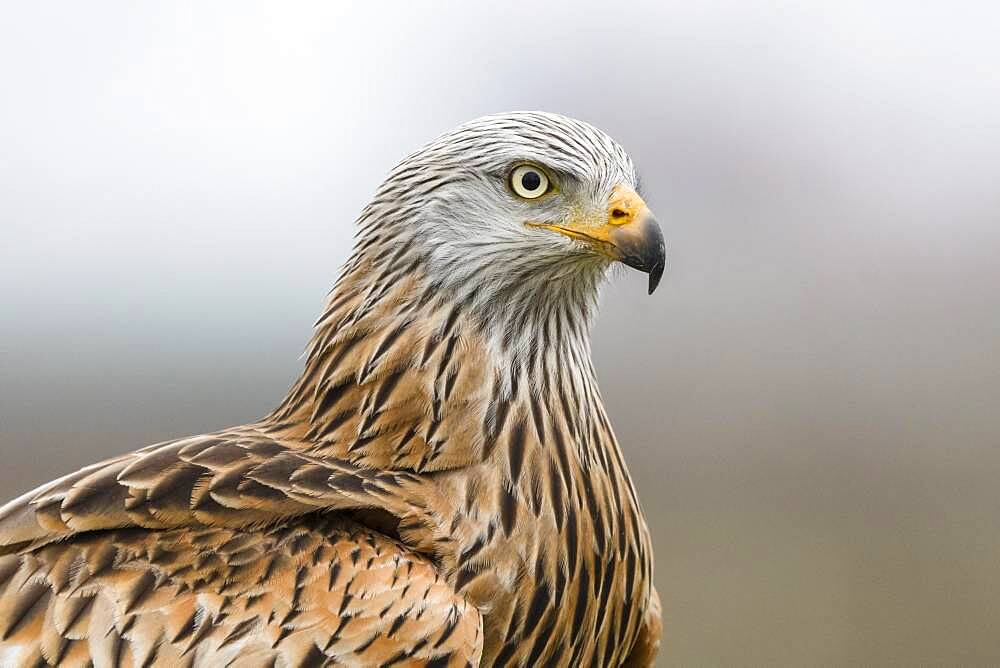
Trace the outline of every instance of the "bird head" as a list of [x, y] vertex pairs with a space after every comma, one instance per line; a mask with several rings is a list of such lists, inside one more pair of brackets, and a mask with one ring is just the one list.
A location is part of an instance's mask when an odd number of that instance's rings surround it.
[[605, 133], [584, 122], [551, 113], [517, 112], [482, 117], [457, 127], [404, 159], [389, 175], [362, 216], [359, 247], [388, 258], [398, 252], [396, 261], [420, 266], [434, 291], [451, 291], [458, 298], [483, 310], [519, 310], [528, 301], [543, 302], [552, 295], [569, 295], [590, 303], [609, 266], [618, 262], [649, 274], [649, 293], [657, 287], [665, 265], [665, 247], [660, 228], [639, 193], [636, 170], [627, 152]]

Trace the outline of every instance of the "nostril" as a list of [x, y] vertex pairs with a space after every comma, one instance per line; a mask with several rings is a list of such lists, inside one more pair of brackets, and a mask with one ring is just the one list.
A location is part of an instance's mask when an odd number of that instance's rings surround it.
[[613, 218], [622, 218], [628, 215], [625, 211], [619, 208], [614, 208], [611, 214]]

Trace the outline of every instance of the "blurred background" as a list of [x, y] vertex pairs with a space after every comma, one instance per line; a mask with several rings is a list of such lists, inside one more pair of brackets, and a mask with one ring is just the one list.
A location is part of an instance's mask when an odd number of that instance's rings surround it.
[[0, 490], [5, 499], [84, 464], [152, 442], [251, 420], [271, 409], [297, 374], [310, 327], [351, 245], [353, 220], [393, 163], [434, 136], [471, 117], [511, 109], [545, 109], [583, 118], [608, 131], [632, 152], [668, 241], [672, 262], [656, 296], [645, 297], [645, 276], [631, 272], [607, 286], [593, 348], [602, 387], [653, 530], [666, 631], [660, 666], [1000, 665], [1000, 148], [1000, 6], [995, 3], [513, 3], [486, 8], [466, 3], [87, 3], [7, 3], [0, 20]]

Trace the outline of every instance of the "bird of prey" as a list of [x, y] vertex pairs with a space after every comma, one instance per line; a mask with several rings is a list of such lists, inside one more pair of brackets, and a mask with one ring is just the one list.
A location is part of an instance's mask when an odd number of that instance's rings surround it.
[[315, 327], [303, 373], [273, 412], [254, 423], [153, 445], [92, 465], [35, 489], [0, 508], [0, 666], [518, 666], [651, 665], [660, 641], [660, 604], [653, 585], [651, 541], [640, 505], [598, 389], [589, 340], [599, 286], [615, 261], [648, 273], [650, 293], [662, 275], [666, 252], [659, 227], [638, 192], [637, 174], [629, 155], [608, 135], [586, 123], [546, 112], [517, 112], [476, 119], [434, 140], [395, 166], [360, 216], [356, 244]]

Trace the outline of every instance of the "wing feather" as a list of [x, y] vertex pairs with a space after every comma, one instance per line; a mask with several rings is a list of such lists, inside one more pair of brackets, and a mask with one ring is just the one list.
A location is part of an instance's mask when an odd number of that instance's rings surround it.
[[347, 462], [312, 456], [253, 426], [248, 426], [196, 437], [162, 443], [88, 467], [31, 491], [0, 508], [0, 553], [30, 549], [82, 532], [129, 527], [160, 529], [193, 525], [220, 527], [255, 527], [321, 510], [381, 509], [411, 522], [426, 513], [435, 489], [425, 479], [403, 473], [375, 471]]
[[228, 665], [380, 665], [395, 661], [416, 665], [477, 665], [482, 652], [482, 620], [478, 611], [442, 580], [433, 564], [396, 542], [346, 519], [312, 517], [296, 523], [257, 530], [223, 528], [101, 531], [45, 546], [29, 554], [0, 556], [0, 561], [0, 638], [0, 664], [83, 665]]

